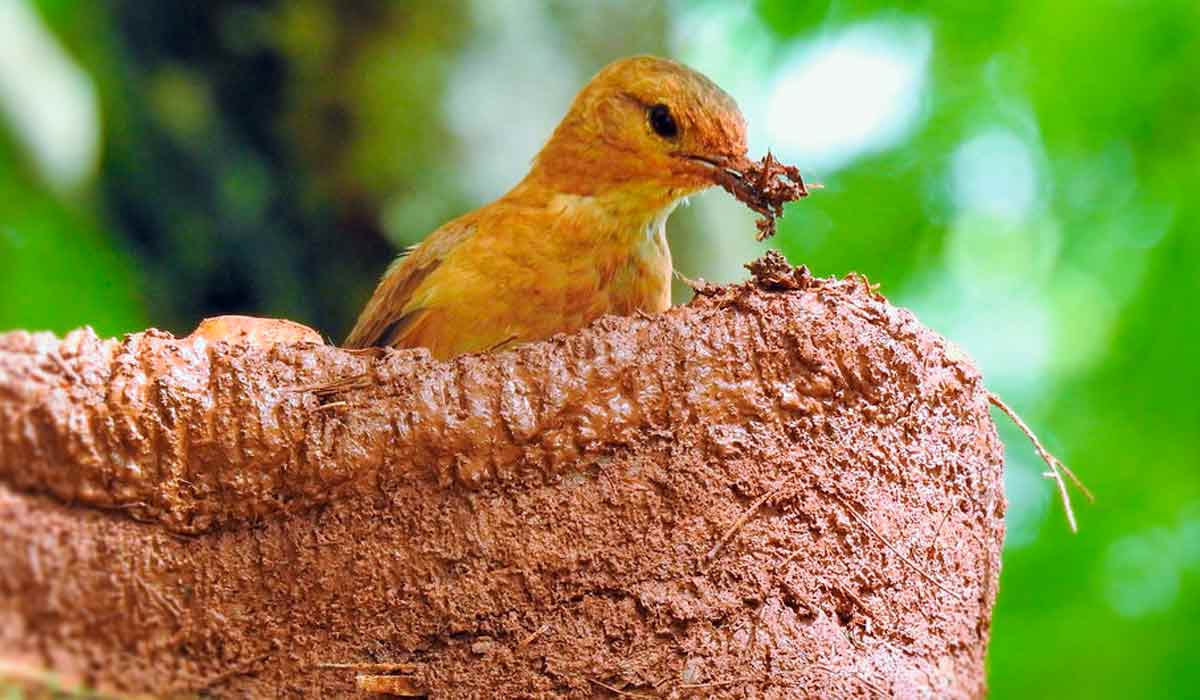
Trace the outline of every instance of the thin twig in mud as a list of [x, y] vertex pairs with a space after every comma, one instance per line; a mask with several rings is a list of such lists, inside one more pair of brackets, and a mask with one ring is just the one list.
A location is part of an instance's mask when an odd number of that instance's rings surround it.
[[848, 598], [869, 618], [878, 622], [878, 618], [872, 609], [857, 595], [846, 585], [839, 585], [835, 586], [840, 592]]
[[380, 674], [414, 672], [418, 665], [410, 663], [391, 663], [351, 662], [349, 663], [317, 663], [314, 667], [319, 669], [352, 670]]
[[363, 372], [358, 374], [335, 380], [314, 384], [297, 385], [289, 388], [292, 392], [301, 393], [312, 393], [321, 398], [332, 396], [339, 393], [346, 393], [354, 390], [365, 389], [372, 385], [371, 372]]
[[767, 606], [764, 601], [758, 608], [753, 619], [751, 627], [751, 631], [746, 647], [750, 655], [753, 655], [757, 639], [758, 630], [761, 625], [762, 619]]
[[[223, 671], [210, 676], [197, 683], [189, 683], [194, 691], [203, 691], [239, 675], [250, 673], [251, 667], [268, 658], [271, 654], [265, 653], [233, 666]], [[183, 692], [183, 687], [167, 691], [166, 696], [173, 696]]]
[[994, 393], [988, 392], [989, 402], [1005, 414], [1024, 434], [1029, 439], [1035, 450], [1047, 465], [1050, 470], [1042, 475], [1056, 482], [1064, 508], [1069, 527], [1073, 533], [1077, 533], [1078, 529], [1076, 519], [1071, 504], [1068, 490], [1061, 474], [1065, 473], [1075, 486], [1082, 492], [1089, 502], [1094, 502], [1095, 498], [1091, 492], [1066, 465], [1046, 450], [1036, 435], [1019, 416], [1016, 412]]
[[590, 682], [596, 685], [620, 696], [651, 699], [655, 698], [656, 696], [645, 695], [622, 690], [602, 682], [593, 678], [587, 678]]
[[934, 550], [939, 535], [953, 508], [953, 502], [946, 510], [939, 524], [935, 530], [935, 533], [926, 549], [927, 553], [927, 558], [929, 558]]
[[950, 588], [939, 581], [907, 557], [878, 532], [865, 518], [856, 511], [848, 501], [839, 494], [832, 493], [833, 497], [840, 502], [849, 514], [870, 532], [902, 561], [924, 578], [945, 592], [960, 600], [964, 600], [962, 594]]
[[877, 693], [882, 697], [888, 697], [888, 693], [874, 683], [857, 672], [840, 672], [828, 666], [821, 664], [813, 664], [811, 668], [823, 671], [832, 676], [840, 676], [853, 678]]
[[699, 689], [720, 687], [745, 682], [754, 682], [761, 679], [752, 676], [745, 676], [737, 678], [703, 683], [687, 683], [676, 686], [680, 690], [694, 690]]
[[723, 536], [706, 554], [704, 558], [705, 562], [713, 560], [725, 545], [766, 501], [779, 494], [795, 477], [800, 471], [796, 470], [782, 481], [779, 485], [765, 493], [753, 502], [732, 525]]
[[792, 551], [776, 568], [776, 573], [781, 572], [789, 563], [795, 559], [804, 551], [803, 548], [798, 548]]
[[327, 404], [323, 404], [314, 409], [314, 412], [318, 412], [322, 411], [331, 410], [338, 408], [344, 407], [349, 404], [345, 401], [336, 401]]
[[713, 285], [702, 278], [692, 279], [686, 276], [678, 270], [673, 270], [673, 276], [699, 296], [712, 296], [724, 289], [717, 285]]
[[672, 271], [673, 276], [682, 283], [695, 291], [707, 285], [706, 281], [702, 279], [698, 279], [694, 280], [688, 277], [678, 270], [677, 269]]
[[77, 384], [81, 383], [80, 377], [71, 367], [66, 364], [65, 360], [58, 351], [53, 351], [47, 354], [59, 370], [69, 378], [72, 382]]
[[549, 628], [550, 625], [549, 621], [531, 633], [518, 643], [518, 649], [526, 647]]
[[407, 676], [358, 674], [355, 679], [357, 690], [368, 693], [390, 695], [400, 697], [428, 697], [428, 692], [416, 685], [415, 680]]

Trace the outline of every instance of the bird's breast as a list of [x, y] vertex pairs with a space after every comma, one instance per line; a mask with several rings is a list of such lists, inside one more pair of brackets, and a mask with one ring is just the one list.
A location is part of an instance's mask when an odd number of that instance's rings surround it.
[[593, 291], [604, 306], [599, 315], [608, 313], [626, 315], [641, 311], [652, 313], [660, 312], [669, 307], [672, 266], [672, 261], [665, 228], [666, 221], [674, 207], [673, 205], [648, 218], [629, 222], [616, 234], [606, 239], [613, 242], [600, 245], [604, 250], [598, 256], [598, 279]]
[[638, 312], [657, 313], [670, 307], [672, 264], [664, 226], [674, 205], [645, 213], [606, 206], [588, 197], [563, 195], [552, 198], [547, 205], [499, 210], [507, 219], [480, 224], [482, 234], [466, 242], [470, 249], [462, 251], [451, 260], [460, 274], [447, 274], [429, 283], [427, 307], [440, 309], [444, 318], [435, 330], [446, 335], [446, 354], [504, 346], [510, 341], [527, 342], [578, 329], [607, 314], [629, 316]]

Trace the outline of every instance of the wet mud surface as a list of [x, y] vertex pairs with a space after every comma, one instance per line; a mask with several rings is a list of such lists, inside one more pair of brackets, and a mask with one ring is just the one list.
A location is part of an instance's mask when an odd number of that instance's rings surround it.
[[295, 328], [215, 330], [180, 340], [157, 330], [109, 341], [79, 330], [62, 339], [19, 332], [0, 336], [0, 658], [105, 690], [243, 697], [356, 696], [355, 671], [322, 664], [395, 664], [410, 687], [436, 697], [745, 697], [778, 698], [977, 697], [985, 693], [984, 663], [1003, 532], [1002, 454], [979, 373], [961, 353], [875, 293], [863, 278], [816, 279], [772, 256], [756, 263], [746, 285], [709, 289], [691, 303], [653, 318], [605, 318], [583, 331], [501, 353], [436, 362], [420, 351], [345, 351], [315, 343]]

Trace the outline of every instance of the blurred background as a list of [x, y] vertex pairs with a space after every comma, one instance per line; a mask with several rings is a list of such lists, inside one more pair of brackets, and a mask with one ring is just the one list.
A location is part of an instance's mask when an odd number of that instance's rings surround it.
[[[85, 323], [110, 336], [154, 325], [184, 335], [205, 315], [243, 313], [293, 318], [340, 341], [393, 254], [449, 218], [497, 197], [517, 181], [579, 87], [608, 60], [638, 52], [672, 56], [704, 71], [738, 99], [749, 121], [753, 156], [769, 148], [826, 188], [790, 208], [772, 245], [822, 275], [864, 272], [892, 299], [968, 350], [983, 368], [989, 387], [1007, 399], [1100, 497], [1090, 508], [1077, 499], [1082, 531], [1072, 537], [1038, 459], [1006, 420], [997, 419], [1008, 449], [1008, 537], [989, 662], [993, 697], [1200, 697], [1200, 361], [1200, 4], [1193, 0], [1013, 0], [1009, 2], [606, 2], [311, 0], [263, 1], [0, 0], [0, 328], [67, 330]], [[725, 282], [746, 277], [740, 265], [759, 254], [750, 213], [718, 190], [676, 213], [669, 228], [678, 268], [687, 275]]]

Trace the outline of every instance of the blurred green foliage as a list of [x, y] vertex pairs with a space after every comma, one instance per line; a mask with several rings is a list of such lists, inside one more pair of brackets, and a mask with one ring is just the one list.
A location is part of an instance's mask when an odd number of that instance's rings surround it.
[[[1200, 328], [1200, 5], [1193, 0], [852, 3], [761, 0], [735, 10], [738, 24], [723, 34], [692, 34], [693, 19], [730, 16], [732, 3], [411, 3], [380, 0], [164, 3], [40, 0], [37, 15], [97, 91], [101, 153], [96, 171], [65, 185], [50, 179], [11, 114], [0, 125], [0, 327], [64, 330], [85, 323], [109, 335], [154, 325], [185, 333], [204, 315], [235, 312], [288, 316], [340, 339], [394, 251], [495, 190], [474, 166], [521, 130], [526, 102], [553, 116], [566, 107], [561, 85], [578, 85], [607, 60], [636, 52], [675, 53], [718, 76], [720, 55], [760, 59], [765, 91], [798, 48], [862, 23], [906, 22], [928, 32], [931, 48], [914, 121], [891, 141], [815, 174], [827, 189], [790, 209], [775, 244], [822, 275], [859, 270], [979, 359], [991, 388], [1007, 398], [1100, 496], [1096, 506], [1078, 505], [1083, 531], [1072, 537], [1031, 450], [1002, 419], [998, 421], [1009, 448], [1010, 533], [989, 661], [993, 697], [1198, 697], [1200, 626], [1200, 366], [1195, 360]], [[711, 195], [672, 222], [679, 267], [689, 275], [721, 276], [722, 258], [753, 254], [731, 238], [750, 235], [749, 216], [725, 218], [746, 230], [703, 235]], [[463, 69], [513, 71], [513, 83], [489, 88], [515, 100], [463, 107], [472, 74]], [[463, 123], [493, 140], [470, 140]]]

